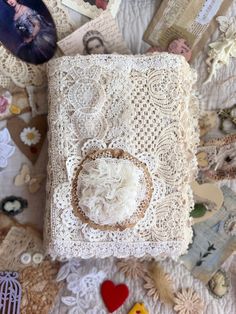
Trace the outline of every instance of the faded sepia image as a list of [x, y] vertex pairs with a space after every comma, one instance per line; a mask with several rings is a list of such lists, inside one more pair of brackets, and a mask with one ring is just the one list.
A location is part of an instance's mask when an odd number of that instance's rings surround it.
[[129, 54], [130, 52], [126, 46], [123, 39], [115, 20], [109, 12], [105, 12], [96, 19], [91, 21], [80, 28], [59, 42], [58, 41], [58, 45], [62, 51], [66, 55], [71, 55], [80, 54], [84, 55], [97, 54], [109, 54], [113, 53], [124, 54]]
[[35, 64], [40, 64], [49, 60], [55, 53], [57, 37], [54, 23], [48, 10], [42, 1], [22, 0], [0, 0], [0, 40], [6, 48], [10, 50], [15, 55], [24, 61]]
[[122, 0], [62, 0], [62, 4], [78, 12], [91, 18], [95, 18], [99, 16], [104, 10], [108, 11], [113, 15], [111, 16], [115, 17], [118, 11], [121, 1]]
[[106, 49], [106, 44], [105, 40], [103, 36], [100, 32], [95, 30], [90, 30], [92, 31], [88, 31], [83, 37], [84, 53], [85, 54], [109, 54], [109, 52], [107, 48]]

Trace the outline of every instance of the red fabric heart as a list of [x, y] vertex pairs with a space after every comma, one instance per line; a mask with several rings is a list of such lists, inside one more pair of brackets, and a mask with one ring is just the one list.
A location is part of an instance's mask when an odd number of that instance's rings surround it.
[[115, 285], [112, 281], [108, 280], [102, 283], [101, 288], [101, 293], [103, 300], [103, 301], [109, 312], [109, 313], [113, 313], [116, 310], [124, 303], [127, 298], [129, 294], [129, 290], [127, 286], [125, 284], [121, 284]]

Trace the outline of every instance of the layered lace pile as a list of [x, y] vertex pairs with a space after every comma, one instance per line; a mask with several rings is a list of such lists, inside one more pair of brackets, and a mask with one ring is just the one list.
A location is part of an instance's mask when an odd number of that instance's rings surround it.
[[[193, 95], [192, 87], [196, 78], [189, 66], [182, 57], [164, 53], [150, 56], [132, 56], [102, 55], [67, 57], [52, 60], [48, 68], [49, 90], [49, 132], [48, 197], [45, 227], [45, 239], [48, 252], [55, 258], [63, 258], [80, 257], [85, 258], [115, 256], [119, 257], [152, 255], [161, 257], [170, 256], [176, 258], [185, 252], [192, 236], [189, 212], [193, 205], [192, 193], [189, 184], [194, 179], [197, 169], [195, 154], [198, 141], [198, 128], [197, 124], [198, 108], [196, 99]], [[109, 196], [112, 202], [111, 209], [121, 205], [119, 212], [112, 216], [107, 207]], [[121, 173], [125, 166], [132, 172], [128, 183], [126, 175]], [[104, 162], [108, 162], [105, 181], [100, 176], [104, 171]], [[106, 195], [100, 185], [108, 186], [112, 194]], [[93, 163], [93, 167], [83, 168], [86, 162]], [[127, 190], [127, 195], [119, 189], [123, 185]], [[117, 174], [119, 178], [117, 182], [112, 181]], [[97, 176], [89, 177], [94, 170]], [[109, 173], [109, 167], [113, 167], [113, 173]], [[96, 198], [89, 198], [95, 192]], [[128, 193], [133, 200], [127, 199]], [[96, 179], [100, 184], [96, 188]]]

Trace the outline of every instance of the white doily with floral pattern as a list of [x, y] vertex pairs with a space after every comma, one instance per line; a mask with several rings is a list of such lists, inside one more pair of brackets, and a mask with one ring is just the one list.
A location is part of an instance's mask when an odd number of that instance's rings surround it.
[[[69, 258], [78, 256], [83, 258], [112, 256], [125, 257], [132, 255], [138, 257], [148, 254], [155, 256], [171, 256], [175, 258], [186, 251], [192, 234], [189, 212], [194, 204], [189, 183], [195, 178], [197, 166], [195, 155], [198, 138], [197, 116], [198, 110], [196, 100], [192, 92], [192, 86], [195, 81], [195, 76], [189, 66], [182, 57], [164, 53], [151, 56], [118, 56], [114, 55], [65, 57], [51, 61], [49, 67], [49, 140], [48, 197], [45, 230], [45, 239], [48, 252], [55, 258]], [[146, 165], [152, 178], [154, 192], [145, 214], [137, 223], [123, 230], [100, 230], [81, 220], [73, 211], [72, 187], [74, 171], [91, 151], [106, 149], [121, 149], [130, 154]]]

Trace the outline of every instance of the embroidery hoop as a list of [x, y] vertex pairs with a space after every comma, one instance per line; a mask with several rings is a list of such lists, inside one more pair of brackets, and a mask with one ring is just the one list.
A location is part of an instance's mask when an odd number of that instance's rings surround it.
[[[105, 230], [119, 230], [121, 231], [134, 226], [139, 220], [143, 218], [148, 207], [151, 201], [153, 192], [154, 190], [151, 176], [146, 165], [142, 162], [127, 152], [120, 149], [103, 149], [91, 153], [83, 160], [78, 169], [76, 169], [74, 177], [72, 181], [71, 201], [73, 209], [73, 213], [83, 221], [81, 222], [89, 224], [92, 227], [96, 229]], [[95, 160], [99, 158], [103, 158], [105, 157], [127, 160], [131, 161], [136, 166], [143, 172], [146, 184], [146, 194], [144, 200], [141, 201], [138, 207], [139, 210], [134, 213], [130, 218], [122, 223], [118, 223], [114, 225], [101, 225], [89, 219], [86, 215], [81, 209], [79, 205], [79, 199], [77, 193], [77, 183], [79, 175], [82, 169], [85, 162]]]

